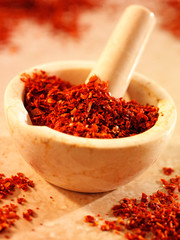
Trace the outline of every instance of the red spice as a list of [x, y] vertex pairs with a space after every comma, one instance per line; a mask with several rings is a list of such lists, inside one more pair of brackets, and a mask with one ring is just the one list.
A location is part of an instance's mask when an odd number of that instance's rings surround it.
[[7, 204], [3, 206], [0, 209], [0, 233], [6, 229], [7, 228], [9, 228], [13, 225], [15, 221], [19, 219], [19, 217], [16, 213], [16, 208], [17, 206], [13, 204]]
[[121, 98], [113, 98], [108, 91], [108, 84], [102, 81], [96, 76], [90, 79], [89, 83], [76, 86], [72, 86], [68, 83], [55, 76], [48, 76], [46, 72], [42, 71], [36, 71], [31, 75], [24, 73], [21, 77], [21, 79], [25, 84], [24, 104], [30, 116], [33, 125], [46, 126], [64, 133], [89, 138], [118, 138], [130, 136], [144, 132], [153, 126], [156, 122], [158, 118], [158, 108], [154, 106], [148, 105], [143, 106], [139, 104], [134, 100], [127, 102]]
[[161, 179], [161, 181], [163, 184], [164, 188], [168, 191], [169, 195], [174, 195], [175, 198], [176, 194], [175, 196], [174, 193], [178, 194], [176, 193], [180, 192], [180, 178], [179, 176], [175, 176], [177, 177], [171, 178], [169, 182], [167, 180], [163, 179]]
[[[125, 237], [130, 240], [143, 240], [147, 239], [156, 240], [180, 240], [180, 202], [178, 202], [178, 196], [174, 194], [174, 191], [180, 192], [180, 177], [176, 176], [168, 181], [164, 180], [161, 180], [165, 189], [168, 190], [167, 193], [158, 190], [157, 192], [153, 194], [148, 196], [143, 192], [140, 200], [132, 198], [132, 199], [125, 198], [121, 200], [119, 204], [112, 207], [112, 213], [116, 220], [111, 222], [106, 220], [101, 224], [99, 226], [102, 231], [111, 231], [115, 232], [123, 230], [125, 233]], [[97, 221], [94, 217], [93, 222]], [[85, 220], [91, 219], [91, 216]], [[116, 228], [119, 227], [119, 229]]]
[[92, 224], [92, 226], [96, 226], [96, 222], [97, 222], [95, 218], [95, 217], [88, 215], [86, 217], [85, 215], [84, 221]]
[[97, 7], [101, 6], [103, 0], [98, 1], [92, 0], [65, 0], [67, 1], [61, 0], [55, 0], [51, 1], [41, 0], [0, 0], [0, 15], [1, 19], [0, 24], [0, 44], [6, 44], [10, 42], [14, 32], [17, 27], [21, 22], [26, 20], [30, 20], [37, 24], [42, 25], [49, 25], [51, 30], [56, 33], [63, 32], [67, 34], [75, 37], [79, 36], [80, 32], [79, 21], [80, 16], [86, 11], [93, 10]]
[[163, 169], [163, 173], [166, 175], [171, 175], [174, 171], [174, 169], [165, 167]]
[[33, 216], [34, 216], [34, 211], [32, 209], [29, 209], [25, 212], [23, 212], [23, 218], [27, 220], [27, 221], [31, 221]]
[[34, 187], [34, 185], [33, 181], [30, 180], [21, 173], [16, 173], [18, 174], [10, 177], [12, 178], [6, 178], [4, 174], [0, 174], [0, 199], [4, 198], [8, 195], [12, 195], [16, 187], [23, 189], [25, 191], [29, 190], [30, 187]]
[[104, 221], [105, 225], [101, 225], [100, 228], [102, 231], [108, 231], [112, 230], [121, 231], [122, 230], [121, 226], [117, 225], [116, 221], [108, 221], [106, 220]]
[[30, 180], [26, 177], [25, 177], [23, 173], [17, 173], [17, 177], [16, 175], [14, 176], [12, 176], [12, 180], [17, 186], [25, 191], [29, 190], [30, 186], [32, 189], [34, 186], [34, 182]]
[[26, 202], [26, 199], [24, 198], [17, 198], [17, 203], [19, 204], [23, 204], [21, 203]]
[[144, 203], [148, 202], [148, 196], [144, 193], [142, 193], [141, 202], [145, 202]]
[[[34, 187], [34, 183], [22, 173], [17, 173], [17, 174], [10, 177], [11, 178], [5, 178], [7, 177], [3, 174], [0, 174], [0, 199], [6, 198], [8, 195], [12, 195], [17, 188], [19, 188], [23, 190], [24, 191], [26, 191], [33, 187]], [[17, 205], [10, 203], [0, 207], [0, 233], [6, 229], [9, 228], [14, 225], [14, 222], [19, 219], [19, 217], [17, 213]], [[20, 204], [21, 204], [27, 200], [24, 198], [17, 198], [17, 202]], [[33, 213], [29, 211], [28, 214], [31, 216]], [[12, 201], [14, 201], [14, 199], [9, 200]]]

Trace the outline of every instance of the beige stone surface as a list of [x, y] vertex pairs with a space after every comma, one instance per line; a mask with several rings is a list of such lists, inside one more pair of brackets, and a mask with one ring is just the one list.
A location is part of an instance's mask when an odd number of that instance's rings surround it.
[[[16, 53], [9, 52], [9, 49], [5, 49], [0, 52], [1, 79], [0, 96], [0, 172], [8, 176], [19, 172], [23, 172], [35, 182], [35, 188], [28, 192], [24, 193], [19, 191], [15, 193], [15, 197], [25, 195], [28, 202], [20, 209], [19, 215], [24, 209], [31, 208], [35, 210], [36, 215], [32, 222], [27, 222], [21, 218], [9, 232], [1, 233], [0, 238], [4, 239], [5, 234], [9, 236], [14, 240], [28, 239], [50, 239], [55, 240], [86, 239], [90, 240], [107, 239], [124, 239], [123, 235], [119, 237], [114, 234], [102, 232], [98, 229], [90, 227], [83, 222], [84, 215], [89, 214], [95, 215], [99, 213], [103, 215], [111, 210], [109, 209], [123, 197], [139, 197], [143, 191], [150, 194], [160, 187], [160, 178], [165, 177], [162, 173], [162, 167], [169, 166], [174, 168], [176, 174], [180, 174], [180, 142], [179, 138], [180, 130], [178, 119], [174, 134], [169, 144], [159, 160], [142, 175], [130, 183], [111, 192], [99, 194], [84, 194], [67, 191], [56, 187], [48, 183], [43, 179], [22, 159], [15, 146], [8, 132], [4, 116], [3, 107], [3, 97], [5, 88], [12, 77], [27, 68], [46, 62], [50, 61], [75, 59], [96, 60], [103, 48], [122, 10], [117, 8], [112, 14], [112, 8], [111, 8], [83, 16], [82, 20], [87, 23], [91, 21], [91, 27], [79, 41], [56, 37], [52, 38], [47, 35], [44, 29], [40, 29], [28, 23], [22, 26], [20, 30], [24, 31], [23, 38], [16, 36], [16, 41], [20, 46], [20, 50]], [[157, 26], [153, 32], [137, 68], [138, 72], [148, 76], [159, 83], [167, 90], [174, 100], [177, 107], [178, 113], [180, 110], [180, 101], [179, 86], [180, 73], [179, 69], [180, 55], [180, 45], [178, 40], [161, 30]], [[142, 1], [127, 1], [131, 3], [143, 3], [148, 4], [147, 1]], [[11, 196], [7, 199], [2, 201], [0, 204], [4, 204], [10, 201]], [[111, 4], [117, 1], [110, 1]], [[39, 206], [39, 210], [35, 209]]]

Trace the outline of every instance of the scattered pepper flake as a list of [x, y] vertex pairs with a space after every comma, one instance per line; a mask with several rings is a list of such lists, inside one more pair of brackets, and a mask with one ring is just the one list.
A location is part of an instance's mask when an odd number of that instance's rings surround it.
[[[175, 191], [180, 193], [180, 176], [176, 176], [167, 180], [161, 179], [165, 192], [159, 190], [151, 195], [147, 195], [143, 192], [140, 199], [130, 198], [124, 198], [120, 200], [119, 204], [112, 206], [112, 214], [115, 219], [114, 221], [105, 220], [102, 224], [98, 224], [101, 231], [110, 231], [116, 233], [123, 230], [126, 239], [131, 240], [145, 240], [149, 239], [154, 240], [180, 240], [180, 202], [176, 200], [179, 199], [177, 194], [174, 194]], [[93, 219], [95, 220], [93, 216], [88, 216], [87, 221]]]
[[164, 167], [163, 169], [163, 173], [166, 175], [171, 175], [174, 171], [175, 170], [169, 167], [168, 169], [168, 167]]
[[14, 225], [14, 222], [19, 219], [19, 217], [16, 212], [16, 208], [17, 206], [13, 204], [5, 204], [7, 205], [3, 205], [0, 209], [0, 233], [6, 229], [7, 228], [9, 228]]
[[32, 209], [29, 209], [25, 212], [23, 212], [23, 218], [27, 220], [27, 221], [31, 221], [33, 216], [34, 216], [34, 211]]
[[91, 226], [97, 226], [98, 224], [97, 220], [92, 216], [88, 215], [86, 217], [85, 215], [84, 221], [88, 223], [90, 223]]
[[19, 204], [23, 204], [21, 203], [26, 202], [26, 199], [24, 198], [17, 198], [17, 203]]
[[95, 222], [95, 218], [92, 216], [89, 215], [85, 216], [84, 222], [85, 220], [85, 222], [94, 223]]
[[180, 176], [174, 176], [176, 177], [172, 178], [168, 181], [164, 179], [161, 179], [161, 181], [163, 185], [164, 188], [168, 191], [169, 195], [173, 195], [174, 193], [178, 194], [176, 193], [180, 192]]
[[18, 174], [10, 177], [11, 178], [6, 178], [4, 174], [0, 174], [0, 199], [4, 198], [9, 195], [12, 195], [15, 190], [15, 186], [16, 187], [23, 189], [25, 191], [29, 190], [29, 189], [34, 187], [34, 183], [28, 178], [23, 175], [25, 174], [20, 173], [16, 173]]
[[[27, 191], [31, 188], [34, 187], [34, 183], [22, 173], [16, 173], [18, 174], [12, 176], [8, 178], [3, 174], [0, 174], [0, 199], [3, 199], [10, 195], [14, 195], [13, 194], [17, 188], [24, 190], [22, 191]], [[9, 204], [7, 204], [0, 207], [0, 233], [5, 231], [3, 230], [8, 229], [11, 227], [15, 225], [14, 224], [19, 218], [19, 216], [17, 212], [18, 206], [12, 203]], [[23, 204], [21, 203], [26, 202], [26, 198], [22, 197], [16, 199], [18, 204]], [[33, 214], [32, 210], [29, 209], [27, 212], [29, 218], [34, 215]], [[14, 198], [12, 198], [8, 201], [14, 201]], [[6, 234], [6, 238], [9, 238], [8, 234], [7, 236]]]

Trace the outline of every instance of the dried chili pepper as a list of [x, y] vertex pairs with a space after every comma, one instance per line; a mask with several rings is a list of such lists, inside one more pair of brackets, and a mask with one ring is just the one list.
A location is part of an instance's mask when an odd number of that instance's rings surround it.
[[17, 175], [14, 175], [9, 178], [6, 178], [4, 174], [0, 174], [0, 199], [4, 198], [8, 195], [12, 195], [15, 190], [16, 187], [23, 189], [25, 191], [29, 190], [30, 187], [34, 187], [34, 183], [22, 173], [17, 173]]
[[48, 76], [46, 72], [42, 71], [37, 72], [34, 72], [30, 75], [25, 73], [21, 76], [21, 80], [25, 83], [24, 105], [28, 112], [33, 125], [43, 126], [47, 126], [58, 131], [76, 136], [91, 138], [118, 138], [136, 135], [150, 129], [156, 122], [158, 118], [158, 108], [150, 105], [140, 105], [134, 100], [127, 102], [121, 98], [113, 98], [108, 91], [108, 84], [102, 81], [96, 76], [90, 79], [89, 83], [76, 86], [72, 86], [68, 83], [55, 76]]
[[[8, 178], [3, 174], [0, 174], [0, 200], [5, 198], [10, 195], [14, 195], [13, 194], [17, 188], [20, 189], [24, 191], [28, 191], [29, 189], [34, 187], [34, 182], [28, 178], [22, 173], [16, 173], [18, 174], [12, 176]], [[19, 219], [19, 216], [17, 212], [18, 206], [14, 204], [10, 203], [11, 204], [7, 204], [0, 207], [0, 233], [4, 231], [6, 229], [8, 229], [13, 226], [15, 222]], [[24, 216], [25, 219], [30, 220], [31, 220], [32, 217], [34, 212], [31, 210], [27, 210], [27, 211]], [[26, 202], [26, 198], [17, 198], [17, 203], [20, 204]], [[12, 197], [11, 201], [15, 199], [13, 198]]]
[[97, 223], [94, 217], [89, 215], [88, 214], [85, 218], [85, 221], [89, 223], [90, 223], [91, 226], [96, 226], [97, 224]]
[[171, 175], [174, 171], [174, 169], [165, 167], [163, 169], [163, 173], [167, 175]]
[[31, 221], [34, 214], [34, 211], [31, 209], [29, 209], [25, 212], [23, 212], [23, 218], [27, 220], [27, 221]]
[[85, 222], [94, 222], [98, 222], [97, 226], [103, 231], [109, 231], [117, 233], [118, 231], [122, 231], [125, 233], [125, 237], [130, 240], [144, 240], [148, 239], [155, 240], [180, 240], [180, 204], [178, 195], [173, 192], [180, 193], [180, 176], [176, 176], [168, 180], [160, 179], [164, 187], [167, 192], [163, 192], [159, 190], [155, 193], [149, 196], [143, 193], [140, 199], [129, 198], [124, 198], [116, 205], [112, 207], [112, 214], [116, 220], [112, 221], [105, 220], [101, 221], [97, 219], [92, 216], [85, 217]]
[[16, 212], [16, 210], [17, 206], [13, 204], [7, 204], [3, 206], [0, 209], [0, 233], [6, 229], [6, 228], [10, 228], [14, 223], [15, 221], [19, 219], [19, 217]]
[[26, 200], [25, 198], [17, 198], [17, 203], [19, 204], [21, 204], [27, 201]]

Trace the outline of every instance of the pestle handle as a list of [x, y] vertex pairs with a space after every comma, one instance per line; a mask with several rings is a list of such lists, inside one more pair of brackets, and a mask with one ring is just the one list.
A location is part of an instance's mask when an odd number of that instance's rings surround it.
[[123, 97], [127, 89], [135, 67], [142, 52], [149, 36], [151, 32], [155, 22], [155, 18], [153, 13], [144, 7], [137, 5], [132, 5], [126, 9], [118, 23], [109, 40], [105, 48], [95, 66], [87, 78], [86, 84], [91, 76], [96, 75], [103, 81], [109, 81], [109, 90], [113, 96], [118, 97]]

